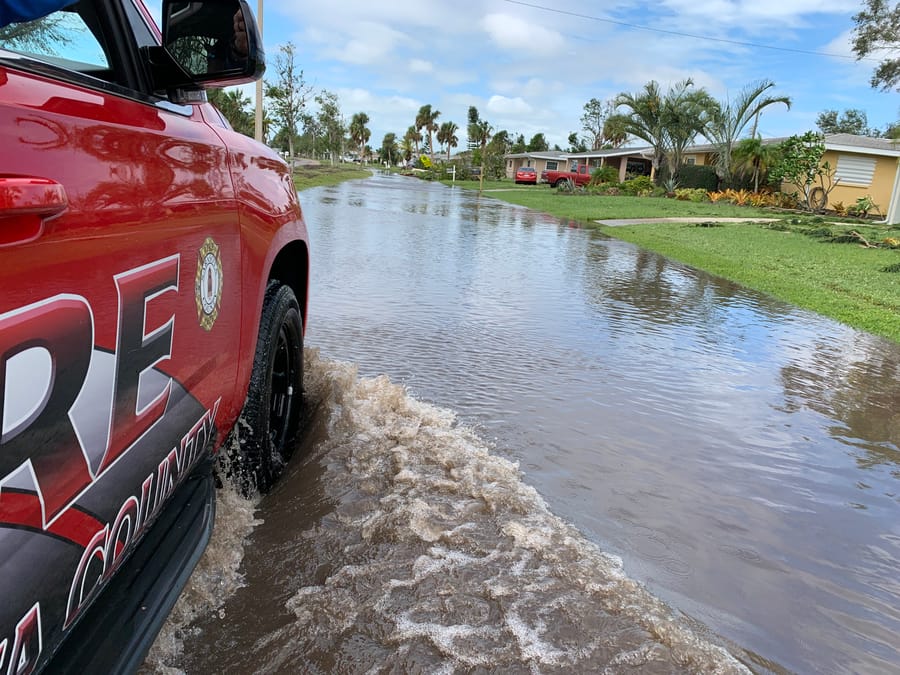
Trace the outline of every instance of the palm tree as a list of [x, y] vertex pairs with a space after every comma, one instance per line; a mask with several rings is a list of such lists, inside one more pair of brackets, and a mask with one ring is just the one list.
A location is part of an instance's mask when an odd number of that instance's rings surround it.
[[404, 140], [409, 140], [410, 144], [414, 146], [415, 152], [418, 157], [419, 151], [419, 144], [422, 140], [422, 136], [418, 129], [414, 126], [409, 126], [404, 136]]
[[733, 169], [732, 156], [735, 144], [749, 123], [753, 120], [753, 130], [751, 134], [751, 141], [756, 135], [756, 128], [759, 116], [764, 108], [782, 102], [790, 110], [791, 102], [790, 96], [775, 96], [763, 95], [776, 84], [769, 80], [762, 80], [746, 85], [733, 103], [727, 99], [722, 103], [715, 104], [705, 135], [715, 144], [717, 152], [716, 170], [719, 177], [726, 185], [730, 182]]
[[381, 161], [386, 161], [389, 167], [394, 165], [394, 158], [398, 153], [398, 148], [396, 138], [396, 134], [392, 132], [387, 132], [383, 138], [382, 144], [379, 153]]
[[451, 148], [457, 147], [459, 138], [455, 135], [459, 128], [454, 122], [450, 121], [442, 123], [437, 133], [437, 139], [442, 147], [446, 147], [447, 155], [447, 161], [450, 161]]
[[614, 100], [615, 106], [629, 109], [630, 113], [622, 117], [620, 131], [644, 140], [653, 147], [653, 155], [651, 161], [655, 174], [666, 159], [671, 175], [675, 174], [680, 166], [684, 150], [705, 127], [713, 101], [704, 89], [692, 90], [693, 80], [689, 78], [675, 84], [663, 97], [657, 81], [650, 81], [644, 87], [643, 91], [637, 94], [621, 93]]
[[417, 132], [423, 130], [427, 131], [429, 144], [428, 145], [432, 161], [433, 159], [433, 149], [432, 140], [434, 132], [439, 128], [436, 120], [440, 115], [440, 111], [432, 110], [431, 104], [427, 104], [420, 107], [419, 111], [416, 116], [415, 125]]
[[758, 192], [760, 175], [766, 174], [768, 170], [776, 161], [778, 157], [778, 151], [776, 146], [763, 144], [761, 137], [745, 138], [738, 142], [731, 153], [735, 169], [743, 172], [752, 171], [754, 187], [754, 192]]
[[349, 128], [349, 133], [351, 138], [357, 146], [360, 160], [362, 161], [365, 156], [365, 146], [369, 139], [371, 134], [370, 130], [365, 126], [369, 121], [368, 115], [364, 112], [360, 112], [353, 115]]
[[479, 179], [479, 193], [483, 188], [486, 147], [491, 138], [493, 129], [487, 120], [480, 119], [468, 125], [468, 135], [469, 139], [477, 143], [480, 149], [481, 159], [481, 167]]
[[622, 125], [626, 133], [636, 136], [651, 145], [653, 152], [651, 163], [654, 173], [658, 172], [660, 166], [665, 156], [665, 134], [662, 121], [662, 96], [657, 82], [653, 80], [645, 84], [643, 91], [637, 94], [621, 93], [613, 100], [616, 108], [623, 107], [629, 109], [629, 114], [621, 117]]

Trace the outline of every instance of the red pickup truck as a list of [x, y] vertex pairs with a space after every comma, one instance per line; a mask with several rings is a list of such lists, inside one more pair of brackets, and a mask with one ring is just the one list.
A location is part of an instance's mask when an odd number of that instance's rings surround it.
[[116, 673], [136, 670], [210, 538], [216, 493], [211, 459], [242, 419], [228, 446], [237, 480], [244, 490], [266, 489], [281, 469], [299, 427], [309, 260], [307, 233], [289, 168], [274, 151], [236, 132], [207, 100], [202, 88], [251, 82], [262, 76], [264, 64], [260, 35], [246, 0], [161, 0], [162, 32], [140, 0], [78, 0], [49, 15], [52, 3], [12, 3], [27, 13], [0, 12], [0, 559], [0, 673]]
[[567, 180], [571, 181], [577, 186], [583, 186], [589, 183], [591, 179], [591, 175], [594, 168], [587, 165], [579, 165], [571, 171], [545, 170], [541, 172], [541, 182], [548, 183], [554, 187], [559, 187], [559, 185]]

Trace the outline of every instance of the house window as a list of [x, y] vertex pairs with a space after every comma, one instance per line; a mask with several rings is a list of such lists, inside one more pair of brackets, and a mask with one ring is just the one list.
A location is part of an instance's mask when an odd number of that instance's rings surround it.
[[686, 165], [695, 165], [696, 159], [697, 158], [691, 157], [687, 157], [685, 161]]
[[550, 171], [553, 171], [558, 170], [558, 161], [548, 160], [546, 163], [546, 169]]
[[875, 158], [840, 154], [838, 157], [835, 178], [841, 184], [848, 184], [866, 186], [871, 184], [875, 168], [876, 162]]

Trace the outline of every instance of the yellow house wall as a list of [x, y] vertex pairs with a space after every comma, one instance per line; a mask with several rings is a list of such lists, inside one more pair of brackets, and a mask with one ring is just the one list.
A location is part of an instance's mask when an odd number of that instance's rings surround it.
[[[853, 206], [859, 198], [869, 195], [878, 207], [881, 214], [886, 214], [889, 206], [898, 164], [897, 157], [875, 157], [876, 163], [871, 185], [859, 185], [840, 182], [836, 185], [829, 195], [827, 208], [832, 208], [835, 203], [842, 202], [845, 207]], [[855, 153], [839, 152], [828, 150], [824, 155], [823, 162], [828, 162], [832, 168], [837, 166], [838, 155], [855, 155]]]
[[711, 163], [710, 158], [704, 153], [686, 153], [683, 157], [683, 161], [688, 164], [688, 158], [694, 158], [694, 165], [706, 165]]

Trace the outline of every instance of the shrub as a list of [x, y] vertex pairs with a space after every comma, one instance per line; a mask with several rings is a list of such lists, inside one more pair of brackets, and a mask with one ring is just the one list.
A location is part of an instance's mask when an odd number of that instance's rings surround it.
[[795, 209], [799, 207], [798, 196], [796, 192], [791, 193], [779, 192], [781, 191], [772, 193], [774, 205], [780, 208], [789, 209]]
[[699, 202], [705, 201], [707, 198], [707, 190], [700, 188], [680, 188], [675, 190], [676, 199], [684, 201]]
[[591, 184], [615, 183], [618, 182], [618, 170], [612, 166], [607, 165], [594, 169], [591, 174]]
[[654, 186], [652, 180], [647, 176], [637, 176], [621, 184], [622, 191], [630, 195], [643, 195], [650, 194], [652, 191]]
[[682, 165], [678, 171], [678, 182], [681, 187], [686, 188], [700, 188], [706, 191], [715, 191], [718, 187], [718, 177], [713, 166], [701, 165]]

